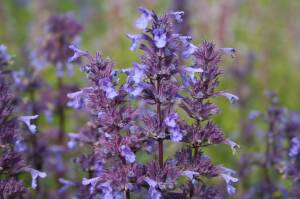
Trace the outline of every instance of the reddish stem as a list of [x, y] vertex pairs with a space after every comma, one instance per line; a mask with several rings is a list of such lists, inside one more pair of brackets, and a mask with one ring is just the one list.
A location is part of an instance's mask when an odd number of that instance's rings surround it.
[[[64, 140], [65, 128], [65, 112], [63, 103], [59, 102], [58, 102], [59, 104], [57, 108], [58, 108], [58, 112], [59, 124], [59, 130], [58, 141], [61, 145], [62, 144]], [[59, 96], [58, 98], [62, 97], [60, 96], [62, 92], [63, 88], [63, 82], [61, 77], [58, 77], [58, 84]]]

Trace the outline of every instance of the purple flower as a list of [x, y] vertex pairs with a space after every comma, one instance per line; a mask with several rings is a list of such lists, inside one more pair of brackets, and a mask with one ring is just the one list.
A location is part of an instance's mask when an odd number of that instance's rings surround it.
[[24, 77], [24, 71], [22, 70], [20, 71], [12, 71], [12, 76], [16, 85], [19, 86], [23, 85], [22, 84], [22, 77]]
[[173, 128], [169, 128], [171, 140], [174, 142], [178, 142], [182, 140], [183, 136], [181, 132], [179, 127], [177, 126]]
[[166, 117], [164, 121], [167, 126], [173, 128], [177, 126], [176, 121], [178, 118], [178, 114], [174, 112], [171, 113]]
[[134, 163], [136, 159], [136, 157], [134, 153], [132, 151], [128, 146], [122, 145], [120, 148], [121, 152], [121, 156], [125, 157], [126, 161], [130, 163]]
[[174, 113], [169, 114], [165, 119], [164, 121], [167, 126], [169, 127], [170, 135], [172, 141], [177, 142], [181, 141], [183, 136], [181, 132], [180, 133], [180, 129], [176, 122], [176, 121], [178, 118], [178, 114], [173, 112]]
[[160, 191], [159, 191], [155, 188], [151, 186], [150, 187], [148, 191], [148, 198], [151, 199], [158, 199], [162, 198], [162, 195]]
[[183, 21], [182, 16], [183, 18], [184, 12], [182, 11], [179, 11], [175, 12], [170, 12], [171, 15], [175, 17], [176, 21], [180, 23], [181, 22]]
[[37, 186], [37, 178], [39, 178], [37, 177], [44, 178], [48, 175], [44, 172], [43, 172], [33, 169], [29, 167], [25, 167], [27, 168], [24, 168], [24, 172], [25, 171], [30, 173], [32, 177], [32, 181], [31, 185], [34, 190]]
[[[78, 39], [79, 35], [83, 29], [82, 25], [70, 14], [64, 14], [66, 15], [53, 16], [49, 17], [46, 23], [44, 39], [40, 46], [34, 55], [34, 59], [37, 65], [44, 62], [53, 64], [56, 67], [57, 73], [60, 77], [64, 74], [64, 70], [67, 65], [68, 61], [75, 61], [79, 57], [86, 53], [84, 53], [71, 44], [75, 44]], [[76, 51], [72, 58], [73, 51]]]
[[157, 28], [159, 29], [155, 29], [153, 32], [154, 36], [154, 41], [157, 48], [162, 48], [166, 46], [167, 40], [166, 32], [161, 28]]
[[89, 54], [85, 51], [83, 51], [76, 47], [77, 46], [71, 45], [70, 44], [69, 48], [74, 51], [74, 55], [68, 59], [68, 62], [73, 62], [79, 58], [83, 56], [87, 56]]
[[70, 93], [69, 94], [68, 92], [67, 97], [71, 99], [73, 101], [69, 101], [67, 104], [68, 107], [71, 107], [75, 109], [81, 109], [84, 105], [83, 91], [81, 90], [76, 92]]
[[132, 43], [130, 47], [130, 50], [133, 51], [137, 49], [139, 44], [142, 40], [143, 36], [139, 34], [127, 34], [128, 38], [130, 39]]
[[67, 144], [68, 148], [72, 150], [76, 148], [77, 144], [77, 140], [79, 139], [79, 134], [75, 133], [68, 133], [69, 140]]
[[198, 176], [199, 174], [200, 173], [193, 171], [187, 170], [182, 172], [182, 176], [186, 176], [188, 178], [193, 182], [196, 182], [194, 180], [194, 176]]
[[59, 178], [59, 182], [63, 185], [58, 191], [59, 193], [63, 193], [68, 189], [71, 187], [77, 185], [73, 182], [62, 178]]
[[289, 150], [289, 153], [288, 153], [290, 157], [294, 158], [295, 157], [299, 154], [300, 150], [300, 141], [299, 137], [296, 137], [292, 138], [291, 142], [291, 146]]
[[236, 154], [236, 151], [239, 147], [240, 149], [240, 146], [234, 142], [228, 139], [227, 138], [224, 142], [224, 143], [229, 145], [231, 149], [233, 154]]
[[91, 186], [90, 189], [90, 193], [93, 193], [95, 190], [96, 186], [100, 180], [102, 178], [98, 177], [93, 177], [95, 178], [86, 179], [88, 178], [83, 178], [82, 183], [82, 185], [86, 186], [90, 185]]
[[160, 191], [158, 191], [156, 187], [157, 187], [157, 182], [156, 182], [148, 177], [145, 177], [144, 180], [149, 185], [148, 196], [147, 198], [152, 199], [160, 199], [162, 196]]
[[185, 59], [189, 58], [197, 49], [197, 48], [194, 44], [190, 43], [188, 43], [185, 49], [182, 53], [182, 57]]
[[56, 65], [56, 74], [58, 77], [62, 77], [64, 74], [64, 67], [62, 62], [57, 62]]
[[203, 69], [199, 68], [186, 67], [185, 69], [184, 67], [184, 69], [189, 76], [191, 80], [191, 81], [195, 83], [196, 81], [195, 77], [195, 73], [199, 73], [203, 72]]
[[114, 199], [115, 197], [113, 195], [113, 190], [111, 186], [111, 184], [108, 180], [107, 182], [101, 184], [100, 187], [102, 191], [103, 195], [102, 193], [102, 198], [105, 199]]
[[180, 36], [178, 35], [183, 45], [182, 57], [185, 59], [189, 58], [198, 48], [198, 47], [191, 43], [192, 37], [188, 36]]
[[261, 115], [261, 113], [257, 111], [253, 110], [249, 112], [251, 113], [248, 114], [248, 119], [250, 120], [254, 120]]
[[146, 66], [142, 64], [136, 63], [136, 61], [133, 65], [133, 68], [125, 69], [121, 69], [120, 71], [125, 73], [127, 74], [129, 83], [133, 83], [136, 84], [140, 83], [143, 79], [144, 75], [144, 73]]
[[135, 23], [136, 27], [143, 30], [147, 28], [148, 24], [148, 22], [152, 20], [152, 12], [149, 10], [145, 8], [141, 7], [140, 6], [139, 11], [141, 14], [141, 16], [137, 19]]
[[139, 96], [144, 89], [144, 86], [141, 84], [139, 84], [135, 89], [130, 92], [131, 95], [135, 97]]
[[235, 174], [235, 171], [232, 170], [224, 167], [221, 167], [221, 171], [220, 175], [225, 181], [227, 185], [227, 191], [229, 195], [231, 195], [235, 194], [236, 189], [231, 185], [234, 183], [239, 181], [239, 179], [231, 176]]
[[236, 96], [230, 93], [226, 92], [220, 92], [216, 93], [216, 96], [223, 96], [227, 98], [231, 104], [233, 104], [239, 100], [240, 99]]
[[112, 82], [108, 79], [104, 79], [99, 82], [100, 84], [100, 88], [104, 91], [106, 92], [106, 97], [109, 99], [113, 99], [118, 95], [118, 91], [116, 90], [115, 89], [112, 84]]
[[[204, 177], [209, 178], [222, 176], [227, 183], [229, 192], [233, 194], [234, 188], [231, 184], [237, 181], [228, 170], [222, 169], [214, 165], [204, 153], [204, 147], [219, 144], [229, 144], [234, 151], [238, 145], [231, 141], [226, 139], [223, 131], [213, 124], [211, 117], [219, 112], [219, 108], [213, 102], [212, 97], [220, 95], [225, 97], [234, 102], [238, 98], [226, 92], [216, 92], [215, 90], [219, 83], [219, 77], [223, 71], [217, 66], [221, 60], [221, 50], [215, 50], [215, 44], [205, 41], [200, 47], [190, 44], [192, 37], [175, 34], [173, 21], [182, 21], [183, 12], [169, 12], [164, 15], [160, 16], [144, 8], [140, 8], [141, 15], [136, 22], [136, 26], [144, 31], [140, 34], [134, 35], [130, 34], [126, 35], [132, 40], [131, 51], [139, 47], [142, 52], [140, 63], [134, 63], [132, 68], [116, 70], [110, 58], [102, 59], [99, 53], [94, 57], [88, 55], [89, 63], [81, 67], [91, 82], [91, 89], [84, 89], [85, 107], [92, 117], [89, 123], [93, 128], [87, 132], [82, 130], [78, 140], [83, 145], [92, 146], [88, 158], [82, 158], [85, 165], [81, 167], [85, 170], [92, 170], [90, 179], [83, 179], [83, 185], [90, 185], [90, 196], [100, 196], [104, 198], [116, 198], [130, 195], [130, 191], [138, 195], [145, 192], [141, 189], [148, 188], [148, 194], [145, 198], [182, 198], [189, 192], [189, 198], [206, 198], [219, 196], [219, 192], [207, 186], [200, 179]], [[178, 142], [184, 142], [188, 149], [173, 158], [164, 153], [164, 144], [169, 141]], [[158, 157], [147, 164], [140, 164], [137, 159], [136, 154], [149, 148], [150, 143], [153, 153], [157, 153]], [[178, 108], [182, 108], [190, 118], [189, 124], [180, 118]], [[192, 66], [187, 67], [182, 59], [183, 54], [186, 58], [193, 55]], [[127, 79], [125, 83], [119, 82], [117, 76], [118, 72], [127, 74]], [[97, 173], [92, 169], [96, 162], [101, 162], [101, 172]], [[186, 176], [189, 180], [181, 185], [180, 176]], [[180, 85], [184, 81], [184, 86]]]
[[12, 56], [6, 53], [7, 49], [7, 47], [5, 45], [1, 44], [0, 47], [0, 69], [2, 69], [2, 66], [8, 65], [9, 61], [11, 60]]
[[19, 119], [20, 121], [24, 122], [32, 134], [35, 134], [37, 129], [36, 125], [32, 124], [31, 125], [31, 120], [35, 119], [39, 116], [38, 115], [34, 115], [32, 116], [20, 116]]
[[236, 52], [236, 49], [232, 48], [220, 48], [220, 51], [231, 56], [232, 57], [234, 57]]

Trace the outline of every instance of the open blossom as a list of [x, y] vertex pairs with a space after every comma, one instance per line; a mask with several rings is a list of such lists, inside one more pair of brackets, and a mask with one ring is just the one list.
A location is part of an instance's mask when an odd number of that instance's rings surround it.
[[179, 23], [183, 21], [182, 16], [183, 18], [184, 12], [182, 11], [178, 11], [176, 12], [170, 12], [170, 15], [173, 15], [175, 18], [178, 23], [179, 21]]
[[32, 181], [31, 185], [34, 190], [37, 186], [37, 181], [38, 177], [43, 178], [44, 178], [48, 175], [44, 172], [43, 172], [33, 169], [29, 167], [25, 168], [24, 167], [24, 171], [25, 171], [30, 173], [32, 177]]
[[128, 38], [130, 39], [132, 43], [130, 47], [130, 50], [133, 51], [137, 49], [140, 42], [141, 40], [142, 42], [142, 35], [136, 34], [127, 34]]
[[139, 9], [140, 14], [141, 13], [140, 17], [136, 20], [135, 24], [137, 28], [142, 29], [146, 29], [146, 28], [148, 25], [149, 21], [153, 20], [152, 19], [152, 12], [145, 8], [141, 7]]
[[184, 68], [184, 69], [189, 76], [192, 82], [195, 82], [196, 81], [195, 76], [196, 73], [200, 73], [204, 71], [200, 68], [197, 68], [188, 67]]
[[118, 93], [115, 89], [110, 81], [111, 80], [105, 79], [104, 79], [100, 81], [100, 88], [104, 91], [105, 91], [107, 98], [112, 99], [118, 95]]
[[59, 178], [59, 182], [64, 185], [63, 186], [63, 187], [59, 189], [58, 193], [59, 192], [60, 193], [64, 193], [65, 191], [71, 187], [72, 187], [77, 185], [73, 182], [62, 178]]
[[231, 48], [220, 48], [220, 51], [226, 54], [228, 54], [232, 56], [233, 58], [235, 56], [236, 50], [237, 49]]
[[2, 67], [8, 65], [12, 57], [13, 56], [9, 54], [5, 51], [7, 51], [7, 47], [5, 45], [1, 44], [0, 45], [0, 68], [2, 71]]
[[234, 194], [236, 190], [234, 186], [232, 184], [239, 181], [239, 179], [232, 176], [232, 174], [233, 176], [236, 172], [230, 169], [223, 167], [221, 167], [220, 175], [225, 181], [227, 185], [227, 192], [231, 195], [233, 195]]
[[67, 106], [71, 107], [75, 109], [81, 109], [84, 105], [84, 98], [83, 91], [76, 91], [78, 92], [69, 93], [68, 92], [67, 97], [72, 100], [67, 103]]
[[236, 96], [230, 93], [226, 92], [220, 92], [215, 95], [223, 96], [227, 98], [231, 104], [232, 104], [239, 100], [240, 99]]
[[170, 115], [165, 118], [165, 120], [164, 120], [167, 126], [172, 128], [176, 127], [177, 123], [176, 125], [176, 121], [178, 118], [178, 114], [176, 113], [171, 113]]
[[121, 151], [121, 156], [125, 157], [126, 161], [130, 163], [131, 163], [135, 162], [136, 158], [134, 153], [132, 152], [130, 148], [124, 145], [123, 144], [120, 148], [122, 149], [120, 149]]
[[33, 120], [37, 118], [38, 116], [39, 115], [35, 115], [31, 116], [20, 116], [19, 119], [20, 121], [24, 122], [30, 131], [30, 132], [34, 134], [35, 132], [36, 134], [36, 125], [32, 124], [31, 125], [31, 120]]
[[289, 156], [292, 157], [296, 157], [300, 152], [300, 141], [299, 137], [294, 137], [291, 141], [292, 144], [290, 149], [289, 152]]
[[83, 56], [87, 56], [89, 54], [86, 52], [81, 50], [73, 45], [70, 45], [69, 48], [74, 51], [74, 55], [68, 59], [68, 62], [73, 62], [79, 58]]
[[154, 37], [154, 41], [157, 48], [162, 48], [166, 46], [167, 40], [166, 32], [164, 32], [164, 30], [160, 28], [158, 28], [153, 31]]

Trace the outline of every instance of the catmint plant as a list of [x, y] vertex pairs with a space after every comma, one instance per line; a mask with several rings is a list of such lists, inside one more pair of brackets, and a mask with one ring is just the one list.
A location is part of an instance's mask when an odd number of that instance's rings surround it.
[[59, 124], [58, 143], [62, 144], [65, 138], [66, 115], [65, 110], [67, 98], [66, 97], [66, 93], [71, 91], [63, 81], [63, 76], [66, 70], [66, 72], [71, 75], [73, 72], [73, 64], [67, 60], [72, 56], [72, 49], [68, 48], [72, 44], [79, 44], [80, 39], [79, 35], [83, 30], [82, 25], [70, 14], [65, 14], [63, 15], [55, 15], [50, 17], [47, 21], [45, 27], [45, 33], [43, 41], [40, 48], [34, 53], [34, 61], [35, 65], [39, 68], [46, 64], [50, 64], [55, 66], [56, 70], [57, 80], [57, 93], [55, 97], [58, 100], [55, 102], [56, 112], [58, 116]]
[[[139, 62], [134, 62], [132, 68], [118, 69], [110, 58], [104, 58], [98, 51], [94, 57], [87, 52], [79, 49], [75, 46], [69, 46], [74, 52], [74, 56], [69, 60], [76, 60], [80, 57], [86, 58], [87, 63], [83, 64], [81, 69], [90, 81], [90, 86], [69, 94], [70, 102], [77, 109], [82, 108], [90, 113], [92, 119], [78, 133], [70, 136], [72, 142], [90, 150], [76, 159], [86, 173], [81, 183], [89, 189], [89, 198], [124, 198], [139, 197], [156, 199], [161, 198], [222, 198], [222, 192], [208, 183], [209, 179], [219, 177], [225, 180], [228, 194], [233, 195], [235, 191], [234, 183], [238, 182], [234, 171], [221, 165], [214, 165], [203, 149], [211, 145], [228, 144], [234, 152], [238, 148], [237, 144], [226, 138], [222, 130], [212, 121], [212, 117], [219, 112], [219, 107], [210, 100], [221, 95], [233, 103], [239, 98], [228, 92], [216, 90], [222, 70], [218, 66], [224, 53], [232, 54], [236, 51], [230, 48], [218, 49], [213, 43], [205, 41], [199, 46], [192, 44], [190, 36], [177, 34], [174, 30], [174, 24], [182, 21], [183, 12], [168, 12], [161, 16], [145, 8], [141, 7], [139, 11], [141, 15], [135, 22], [136, 27], [143, 32], [138, 34], [128, 34], [128, 38], [132, 41], [131, 50], [141, 49], [143, 53]], [[166, 153], [166, 145], [176, 145], [180, 148], [173, 157]], [[153, 156], [151, 160], [145, 163], [139, 160], [139, 154], [148, 154]], [[192, 60], [192, 66], [187, 66], [180, 61], [181, 57]], [[120, 81], [119, 77], [125, 75], [127, 78], [125, 82]]]
[[[299, 144], [297, 141], [300, 130], [300, 117], [297, 113], [290, 111], [286, 108], [279, 106], [277, 95], [271, 92], [266, 93], [270, 99], [270, 104], [265, 114], [257, 111], [251, 111], [249, 114], [249, 124], [252, 124], [251, 131], [253, 135], [262, 138], [257, 142], [261, 145], [265, 146], [265, 148], [254, 153], [250, 153], [246, 156], [248, 159], [245, 175], [241, 176], [242, 180], [253, 186], [247, 187], [247, 191], [243, 192], [243, 198], [298, 198], [300, 195], [297, 187], [299, 184], [299, 178], [298, 174], [299, 166]], [[262, 174], [256, 179], [255, 184], [250, 184], [247, 180], [249, 176], [254, 174], [256, 168]], [[263, 122], [266, 129], [261, 129], [259, 125], [254, 125], [254, 121], [259, 119], [260, 117]], [[292, 186], [287, 186], [287, 184], [291, 184]]]
[[[32, 177], [31, 187], [36, 190], [37, 186], [37, 179], [46, 177], [46, 173], [36, 170], [29, 165], [24, 158], [22, 143], [24, 134], [36, 133], [36, 127], [33, 121], [39, 115], [25, 116], [17, 116], [15, 109], [18, 100], [14, 95], [9, 86], [13, 84], [11, 69], [8, 68], [12, 57], [6, 53], [6, 48], [4, 45], [0, 45], [0, 93], [1, 91], [0, 100], [0, 154], [1, 152], [0, 161], [0, 198], [24, 198], [28, 191], [28, 190], [23, 181], [19, 179], [20, 174], [24, 172], [30, 173]], [[28, 130], [24, 132], [21, 127], [23, 123]]]

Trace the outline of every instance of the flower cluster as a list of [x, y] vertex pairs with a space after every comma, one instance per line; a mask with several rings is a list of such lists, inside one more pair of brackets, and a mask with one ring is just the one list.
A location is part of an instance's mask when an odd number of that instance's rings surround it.
[[[130, 50], [142, 49], [143, 53], [140, 63], [134, 63], [132, 68], [122, 69], [116, 69], [111, 59], [102, 57], [99, 52], [94, 56], [73, 46], [69, 47], [75, 52], [70, 61], [75, 61], [81, 57], [86, 57], [88, 62], [81, 67], [92, 84], [88, 87], [68, 95], [70, 99], [69, 105], [77, 109], [83, 108], [91, 114], [91, 121], [77, 134], [70, 134], [70, 146], [75, 147], [78, 141], [81, 146], [89, 146], [89, 154], [80, 156], [77, 160], [88, 174], [88, 178], [83, 179], [82, 184], [89, 187], [90, 197], [96, 198], [100, 195], [104, 198], [129, 198], [132, 192], [135, 196], [146, 194], [146, 198], [221, 198], [221, 193], [217, 189], [206, 184], [206, 180], [215, 177], [221, 177], [226, 181], [228, 194], [235, 194], [233, 183], [238, 181], [233, 170], [212, 163], [209, 157], [203, 153], [203, 148], [211, 145], [228, 144], [234, 152], [239, 145], [226, 138], [221, 129], [212, 121], [211, 117], [219, 112], [219, 108], [210, 100], [215, 97], [224, 96], [232, 103], [239, 99], [235, 95], [222, 91], [215, 91], [219, 83], [218, 77], [223, 73], [218, 66], [224, 53], [232, 54], [236, 51], [231, 48], [216, 49], [214, 44], [206, 41], [198, 47], [191, 43], [191, 37], [175, 33], [173, 24], [182, 22], [183, 12], [169, 12], [161, 16], [152, 11], [142, 7], [138, 9], [141, 14], [135, 23], [136, 27], [142, 30], [142, 34], [127, 34], [132, 42]], [[167, 143], [181, 143], [185, 147], [174, 156], [166, 157], [164, 147]], [[139, 153], [149, 153], [154, 155], [153, 160], [145, 164], [139, 161]], [[193, 63], [190, 67], [182, 64], [181, 58], [193, 58]], [[183, 110], [190, 118], [189, 122], [182, 117], [179, 110]], [[123, 84], [118, 78], [125, 74], [127, 78]], [[181, 177], [185, 185], [181, 185]]]
[[73, 43], [78, 43], [80, 38], [79, 39], [79, 35], [83, 30], [82, 25], [76, 20], [74, 18], [71, 14], [66, 14], [64, 15], [52, 16], [47, 20], [45, 28], [45, 35], [42, 43], [36, 53], [34, 58], [35, 64], [37, 68], [41, 68], [45, 63], [49, 63], [56, 66], [57, 74], [58, 76], [62, 76], [64, 74], [64, 70], [67, 69], [69, 73], [72, 73], [72, 64], [68, 63], [68, 59], [72, 54], [72, 50], [68, 47]]
[[5, 53], [6, 47], [1, 44], [0, 55], [0, 102], [0, 174], [1, 178], [0, 183], [0, 198], [22, 198], [28, 191], [21, 179], [18, 179], [19, 174], [23, 172], [29, 172], [32, 176], [32, 187], [34, 190], [37, 186], [37, 178], [42, 176], [42, 178], [46, 177], [46, 173], [36, 170], [30, 167], [27, 163], [23, 157], [22, 151], [22, 143], [21, 145], [23, 139], [21, 127], [21, 123], [25, 124], [31, 133], [36, 133], [36, 126], [33, 124], [31, 124], [31, 120], [35, 119], [39, 116], [24, 116], [16, 117], [14, 111], [17, 100], [13, 95], [9, 87], [8, 86], [11, 80], [4, 71], [8, 65], [11, 56]]
[[[300, 147], [299, 143], [300, 121], [300, 117], [297, 113], [290, 111], [285, 108], [279, 107], [278, 102], [278, 98], [274, 93], [268, 92], [268, 95], [271, 100], [270, 106], [265, 114], [255, 111], [249, 112], [249, 124], [251, 124], [252, 133], [257, 136], [263, 137], [263, 140], [266, 147], [264, 151], [251, 154], [247, 154], [244, 158], [249, 160], [242, 161], [247, 164], [247, 173], [245, 173], [240, 177], [246, 178], [254, 172], [254, 166], [261, 168], [263, 173], [254, 186], [250, 187], [244, 194], [244, 198], [262, 197], [267, 198], [271, 198], [276, 194], [281, 197], [286, 198], [297, 198], [300, 196], [297, 188], [295, 187], [299, 186], [299, 161]], [[266, 130], [262, 130], [257, 126], [252, 123], [259, 118], [264, 118], [267, 128]], [[286, 186], [281, 179], [279, 180], [282, 176], [294, 186]], [[242, 164], [241, 166], [246, 166]]]

